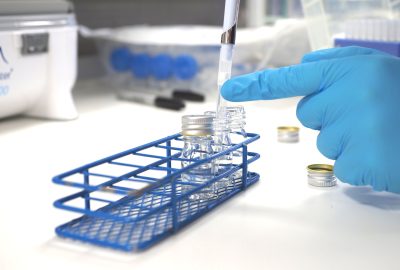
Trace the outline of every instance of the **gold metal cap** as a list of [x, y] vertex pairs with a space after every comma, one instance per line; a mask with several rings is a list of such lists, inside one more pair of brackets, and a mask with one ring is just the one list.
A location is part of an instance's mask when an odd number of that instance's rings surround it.
[[306, 167], [309, 172], [313, 172], [327, 174], [333, 174], [333, 168], [335, 168], [331, 165], [325, 164], [313, 164]]
[[299, 127], [291, 126], [281, 126], [277, 128], [278, 130], [278, 132], [286, 132], [284, 133], [291, 132], [299, 132], [300, 128], [299, 130]]

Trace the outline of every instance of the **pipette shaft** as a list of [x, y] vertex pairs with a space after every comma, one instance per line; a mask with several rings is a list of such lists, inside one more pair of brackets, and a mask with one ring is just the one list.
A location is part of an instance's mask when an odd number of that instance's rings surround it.
[[219, 109], [226, 106], [226, 102], [220, 94], [221, 86], [231, 77], [232, 65], [233, 51], [235, 42], [236, 30], [240, 1], [241, 0], [226, 0], [225, 3], [224, 19], [223, 26], [223, 33], [221, 37], [221, 43], [219, 64], [218, 79], [218, 89], [219, 95], [217, 108], [217, 112], [221, 110]]

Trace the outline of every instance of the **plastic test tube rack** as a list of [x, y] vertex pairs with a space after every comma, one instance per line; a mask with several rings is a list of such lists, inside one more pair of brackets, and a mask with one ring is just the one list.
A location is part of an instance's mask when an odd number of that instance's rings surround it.
[[[80, 188], [78, 192], [53, 202], [55, 207], [79, 213], [83, 215], [56, 228], [57, 235], [98, 245], [126, 251], [141, 250], [146, 249], [190, 223], [259, 180], [259, 174], [248, 172], [248, 165], [260, 158], [259, 154], [248, 151], [248, 145], [258, 139], [260, 135], [249, 133], [246, 140], [208, 158], [195, 161], [185, 168], [181, 168], [181, 153], [183, 142], [181, 135], [177, 134], [110, 156], [59, 175], [53, 178], [54, 183], [70, 187]], [[218, 173], [211, 179], [203, 184], [183, 183], [179, 177], [182, 173], [204, 163], [210, 162], [237, 150], [241, 150], [243, 154], [242, 162], [234, 165]], [[217, 199], [207, 200], [193, 200], [188, 197], [233, 174], [240, 170], [242, 171], [242, 178], [236, 179], [233, 183], [217, 190]], [[181, 192], [182, 185], [188, 185], [192, 188], [186, 188]]]

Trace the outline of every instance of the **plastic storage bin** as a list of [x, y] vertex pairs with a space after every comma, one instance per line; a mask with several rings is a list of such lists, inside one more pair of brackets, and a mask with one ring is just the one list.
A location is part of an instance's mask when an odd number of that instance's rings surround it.
[[[56, 228], [57, 235], [98, 245], [128, 251], [145, 249], [174, 233], [259, 180], [259, 174], [248, 172], [248, 166], [259, 158], [259, 154], [248, 151], [248, 145], [260, 138], [257, 134], [249, 134], [246, 140], [206, 159], [198, 160], [187, 167], [181, 168], [181, 153], [183, 142], [180, 134], [176, 134], [97, 161], [59, 175], [53, 178], [54, 183], [70, 187], [80, 188], [80, 191], [60, 199], [53, 203], [55, 207], [83, 214], [82, 216]], [[197, 184], [182, 182], [180, 178], [181, 174], [197, 166], [238, 150], [242, 150], [243, 154], [242, 162], [220, 172], [208, 181], [202, 184]], [[242, 170], [242, 178], [237, 179], [229, 185], [218, 189], [216, 198], [208, 200], [194, 200], [189, 197], [203, 190], [228, 177], [239, 170]], [[182, 188], [182, 184], [190, 187]]]
[[[84, 35], [95, 39], [101, 60], [107, 72], [108, 77], [114, 88], [123, 91], [129, 89], [145, 90], [182, 89], [200, 92], [216, 91], [219, 54], [221, 31], [220, 27], [202, 26], [132, 26], [123, 28], [91, 30], [82, 27], [81, 31]], [[271, 41], [271, 29], [266, 27], [238, 30], [234, 64], [232, 73], [236, 75], [247, 73], [257, 70], [261, 64], [265, 64], [271, 52], [273, 45]]]

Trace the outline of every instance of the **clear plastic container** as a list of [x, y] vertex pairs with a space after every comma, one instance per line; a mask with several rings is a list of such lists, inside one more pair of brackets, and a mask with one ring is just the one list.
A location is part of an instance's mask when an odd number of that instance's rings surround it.
[[302, 0], [303, 12], [307, 22], [307, 28], [310, 39], [311, 46], [313, 50], [332, 47], [334, 40], [334, 36], [344, 33], [346, 23], [351, 20], [368, 19], [379, 19], [392, 18], [399, 14], [398, 11], [400, 7], [399, 1], [389, 0], [360, 0], [356, 1], [352, 0]]
[[[80, 30], [85, 36], [95, 38], [102, 63], [106, 69], [109, 80], [116, 89], [134, 89], [144, 90], [148, 88], [152, 90], [175, 89], [182, 89], [205, 93], [216, 90], [221, 29], [217, 27], [203, 26], [167, 26], [163, 27], [151, 26], [132, 26], [123, 28], [91, 30], [87, 29]], [[261, 67], [270, 56], [270, 51], [273, 45], [270, 40], [270, 28], [266, 27], [239, 30], [237, 44], [235, 48], [235, 63], [232, 70], [232, 75], [238, 75], [255, 71]], [[121, 69], [119, 61], [123, 62]]]

